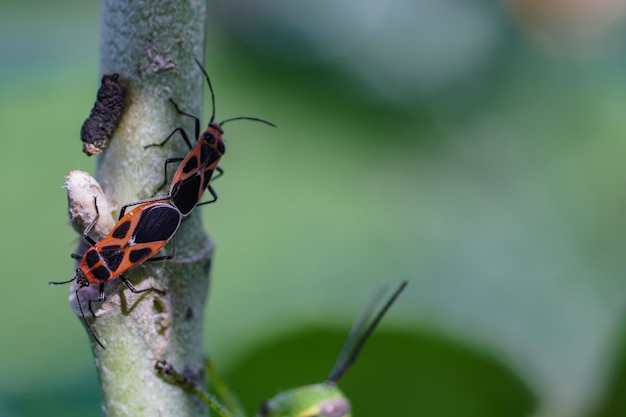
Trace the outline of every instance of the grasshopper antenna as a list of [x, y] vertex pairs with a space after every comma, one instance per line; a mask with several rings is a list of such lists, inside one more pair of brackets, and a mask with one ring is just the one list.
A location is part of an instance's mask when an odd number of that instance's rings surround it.
[[379, 323], [398, 297], [408, 284], [408, 281], [404, 280], [397, 288], [374, 317], [371, 323], [367, 324], [372, 313], [382, 296], [384, 291], [379, 291], [375, 294], [370, 303], [363, 313], [358, 318], [353, 326], [337, 360], [325, 382], [332, 385], [337, 383], [345, 373], [354, 363], [358, 357], [363, 347]]

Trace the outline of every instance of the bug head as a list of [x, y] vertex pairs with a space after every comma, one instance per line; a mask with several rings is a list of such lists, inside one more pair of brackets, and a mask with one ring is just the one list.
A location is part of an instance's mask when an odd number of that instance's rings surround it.
[[225, 152], [225, 143], [222, 137], [223, 132], [219, 124], [211, 122], [208, 127], [202, 135], [202, 141], [207, 145], [214, 149], [219, 155], [219, 157], [223, 156]]
[[257, 413], [257, 417], [281, 417], [286, 416], [309, 417], [351, 417], [351, 406], [349, 401], [337, 387], [325, 384], [318, 384], [301, 387], [283, 392], [264, 402]]
[[71, 280], [75, 280], [76, 282], [80, 288], [85, 287], [90, 285], [87, 278], [85, 274], [81, 268], [77, 268], [75, 274], [74, 278]]

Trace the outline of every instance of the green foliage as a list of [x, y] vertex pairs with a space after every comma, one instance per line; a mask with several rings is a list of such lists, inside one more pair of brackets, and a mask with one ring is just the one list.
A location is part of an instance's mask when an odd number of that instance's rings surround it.
[[[406, 415], [410, 411], [411, 415], [451, 417], [527, 416], [537, 404], [527, 387], [497, 360], [429, 332], [408, 333], [386, 331], [383, 323], [367, 346], [358, 362], [345, 376], [338, 386], [352, 402], [354, 416]], [[229, 374], [232, 389], [240, 394], [242, 401], [250, 407], [248, 414], [253, 416], [264, 400], [286, 389], [323, 381], [330, 368], [345, 337], [345, 331], [311, 328], [259, 346], [249, 355], [243, 358]]]

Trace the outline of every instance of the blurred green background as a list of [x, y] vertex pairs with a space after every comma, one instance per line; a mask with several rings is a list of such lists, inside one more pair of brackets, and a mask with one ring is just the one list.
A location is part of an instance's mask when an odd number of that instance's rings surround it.
[[[242, 115], [262, 117], [279, 125], [277, 130], [251, 123], [234, 123], [227, 128], [226, 176], [216, 184], [220, 203], [202, 210], [207, 228], [217, 245], [206, 330], [207, 350], [253, 414], [262, 400], [290, 387], [324, 380], [352, 323], [379, 284], [409, 279], [410, 284], [341, 385], [352, 400], [356, 416], [465, 416], [602, 417], [626, 415], [625, 265], [626, 87], [626, 8], [621, 2], [581, 0], [503, 2], [434, 0], [311, 2], [211, 1], [206, 64], [217, 93], [218, 119]], [[0, 319], [0, 416], [100, 416], [98, 387], [85, 332], [67, 306], [67, 289], [47, 287], [46, 281], [68, 279], [74, 267], [69, 255], [78, 239], [67, 223], [63, 178], [71, 168], [93, 171], [94, 161], [80, 152], [79, 128], [92, 107], [98, 83], [99, 5], [63, 0], [53, 3], [1, 2], [0, 7], [0, 183], [4, 202], [2, 212]]]

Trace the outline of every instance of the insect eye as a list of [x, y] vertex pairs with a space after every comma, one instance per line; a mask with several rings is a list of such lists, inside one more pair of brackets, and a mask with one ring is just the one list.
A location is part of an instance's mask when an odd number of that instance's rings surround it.
[[347, 415], [350, 413], [351, 409], [350, 403], [344, 398], [334, 398], [326, 401], [320, 404], [320, 416], [325, 417], [342, 417]]
[[213, 145], [215, 143], [216, 139], [214, 135], [208, 132], [205, 132], [203, 136], [204, 141], [206, 141], [209, 145]]

